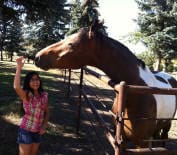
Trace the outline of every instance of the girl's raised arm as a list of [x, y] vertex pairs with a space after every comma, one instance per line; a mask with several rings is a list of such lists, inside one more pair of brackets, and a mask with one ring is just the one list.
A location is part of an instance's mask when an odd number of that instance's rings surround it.
[[20, 83], [21, 79], [21, 71], [24, 64], [24, 60], [26, 60], [22, 57], [20, 57], [16, 59], [17, 64], [16, 69], [16, 73], [14, 79], [14, 88], [16, 92], [22, 100], [26, 99], [26, 95], [25, 91], [21, 88], [21, 81]]

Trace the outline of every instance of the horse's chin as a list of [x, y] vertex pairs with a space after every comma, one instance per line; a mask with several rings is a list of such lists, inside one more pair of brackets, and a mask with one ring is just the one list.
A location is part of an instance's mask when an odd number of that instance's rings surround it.
[[46, 71], [50, 69], [48, 66], [43, 65], [35, 64], [37, 67]]
[[41, 69], [47, 71], [50, 69], [48, 68], [42, 67], [38, 67]]
[[42, 67], [44, 68], [40, 68], [46, 71], [47, 71], [51, 68], [46, 68]]

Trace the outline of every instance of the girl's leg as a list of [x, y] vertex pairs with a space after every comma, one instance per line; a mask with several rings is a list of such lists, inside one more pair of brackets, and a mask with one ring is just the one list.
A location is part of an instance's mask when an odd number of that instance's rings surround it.
[[31, 155], [32, 144], [19, 144], [19, 155]]
[[39, 149], [40, 143], [32, 143], [31, 152], [31, 154], [29, 155], [37, 155]]

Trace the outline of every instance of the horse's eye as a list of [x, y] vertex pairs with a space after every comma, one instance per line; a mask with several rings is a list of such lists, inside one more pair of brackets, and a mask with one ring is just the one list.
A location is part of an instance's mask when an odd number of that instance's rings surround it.
[[75, 48], [75, 45], [72, 43], [67, 44], [70, 46], [68, 47]]
[[74, 45], [71, 43], [67, 44], [71, 47]]

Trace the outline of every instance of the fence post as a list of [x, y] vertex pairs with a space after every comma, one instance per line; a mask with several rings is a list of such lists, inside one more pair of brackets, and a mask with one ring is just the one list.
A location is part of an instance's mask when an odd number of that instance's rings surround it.
[[67, 83], [68, 86], [68, 90], [67, 95], [68, 99], [70, 97], [71, 87], [71, 69], [69, 69], [68, 84]]
[[120, 148], [121, 150], [121, 145], [123, 141], [122, 137], [123, 117], [123, 110], [124, 110], [123, 108], [125, 100], [125, 98], [126, 92], [125, 94], [126, 88], [126, 83], [123, 81], [122, 81], [119, 86], [119, 90], [117, 94], [116, 92], [116, 98], [118, 106], [118, 109], [116, 121], [116, 134], [115, 139], [116, 143], [115, 148], [115, 155], [120, 155], [121, 151]]
[[77, 106], [78, 106], [77, 119], [77, 124], [76, 133], [80, 132], [79, 131], [80, 126], [80, 122], [81, 108], [81, 104], [82, 94], [82, 90], [83, 84], [82, 86], [83, 80], [83, 68], [81, 68], [80, 80], [79, 89], [79, 100]]

